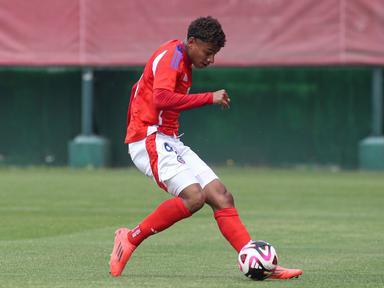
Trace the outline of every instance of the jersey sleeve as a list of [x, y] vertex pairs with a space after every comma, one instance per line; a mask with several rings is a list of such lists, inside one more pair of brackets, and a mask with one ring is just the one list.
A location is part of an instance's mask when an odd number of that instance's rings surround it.
[[165, 109], [177, 111], [192, 109], [205, 105], [213, 104], [213, 94], [212, 92], [193, 94], [183, 94], [174, 92], [164, 89], [154, 89], [154, 103], [158, 109], [162, 110]]
[[182, 52], [177, 48], [171, 50], [167, 50], [161, 53], [157, 56], [153, 62], [153, 72], [154, 78], [153, 89], [166, 89], [171, 91], [175, 91], [176, 83], [179, 71], [179, 65], [182, 60], [183, 56]]

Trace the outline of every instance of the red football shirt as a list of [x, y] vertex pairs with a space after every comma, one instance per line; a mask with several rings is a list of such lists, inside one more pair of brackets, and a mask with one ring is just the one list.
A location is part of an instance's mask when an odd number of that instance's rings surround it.
[[192, 84], [192, 66], [185, 51], [184, 43], [179, 40], [172, 40], [162, 45], [156, 50], [147, 63], [140, 79], [133, 87], [127, 117], [127, 130], [125, 143], [135, 142], [145, 138], [148, 135], [156, 131], [162, 132], [167, 135], [178, 135], [179, 122], [178, 122], [180, 111], [193, 108], [207, 104], [212, 104], [213, 93], [209, 93], [193, 94], [187, 95]]

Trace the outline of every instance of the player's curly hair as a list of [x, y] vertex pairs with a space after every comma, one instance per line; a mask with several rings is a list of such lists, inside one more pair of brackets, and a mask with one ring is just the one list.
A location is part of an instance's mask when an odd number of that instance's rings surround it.
[[205, 17], [200, 17], [191, 22], [188, 28], [188, 32], [187, 36], [188, 38], [192, 37], [197, 38], [205, 42], [211, 43], [220, 48], [224, 47], [226, 41], [224, 32], [223, 31], [221, 25], [218, 20], [210, 16]]

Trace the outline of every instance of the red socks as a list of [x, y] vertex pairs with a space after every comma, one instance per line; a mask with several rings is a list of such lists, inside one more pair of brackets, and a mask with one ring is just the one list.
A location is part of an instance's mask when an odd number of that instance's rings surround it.
[[223, 208], [225, 209], [218, 210], [213, 214], [218, 224], [220, 230], [223, 235], [238, 253], [245, 244], [249, 242], [251, 238], [247, 230], [241, 221], [238, 215], [236, 208]]
[[192, 215], [192, 214], [186, 207], [182, 199], [178, 197], [174, 197], [176, 198], [169, 199], [163, 202], [136, 227], [132, 231], [128, 233], [128, 241], [137, 247], [143, 240], [152, 235], [156, 233], [164, 230], [180, 220], [188, 217]]
[[[163, 202], [136, 227], [128, 233], [128, 238], [129, 242], [136, 246], [137, 246], [146, 238], [156, 233], [164, 230], [179, 221], [192, 215], [192, 214], [186, 207], [182, 199], [177, 197], [170, 199]], [[223, 235], [238, 253], [243, 246], [251, 240], [251, 237], [239, 218], [236, 208], [224, 208], [215, 212], [214, 216], [218, 224], [220, 230]]]

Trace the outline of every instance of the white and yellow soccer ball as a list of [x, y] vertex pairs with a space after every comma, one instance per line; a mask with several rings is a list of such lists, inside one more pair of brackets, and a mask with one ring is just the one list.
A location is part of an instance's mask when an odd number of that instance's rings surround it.
[[273, 272], [276, 268], [278, 263], [278, 257], [275, 249], [272, 245], [265, 241], [259, 240], [257, 241], [251, 241], [244, 246], [239, 253], [238, 258], [238, 262], [240, 270], [244, 275], [252, 279], [257, 280], [263, 280], [269, 277]]

